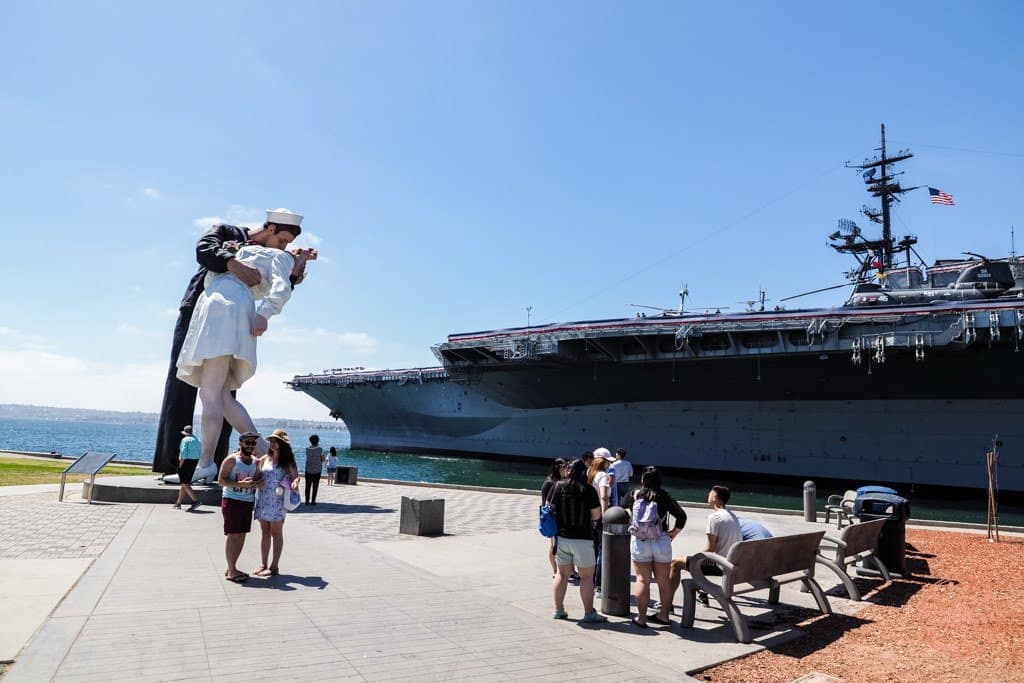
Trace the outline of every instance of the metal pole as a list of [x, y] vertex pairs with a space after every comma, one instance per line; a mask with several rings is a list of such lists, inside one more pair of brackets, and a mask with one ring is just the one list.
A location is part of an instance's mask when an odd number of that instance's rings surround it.
[[803, 500], [804, 520], [807, 522], [817, 522], [816, 501], [816, 484], [812, 481], [806, 481], [803, 486]]

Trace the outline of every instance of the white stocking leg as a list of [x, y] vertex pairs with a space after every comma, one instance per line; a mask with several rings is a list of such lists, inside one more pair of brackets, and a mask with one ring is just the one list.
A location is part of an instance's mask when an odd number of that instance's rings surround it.
[[[258, 431], [253, 421], [245, 408], [229, 390], [224, 390], [221, 397], [224, 417], [239, 434], [250, 432], [256, 433]], [[267, 443], [264, 437], [259, 437], [254, 455], [260, 457], [267, 453]]]
[[202, 377], [198, 393], [202, 406], [202, 440], [201, 457], [197, 469], [204, 469], [213, 464], [224, 418], [224, 408], [222, 396], [230, 367], [231, 356], [221, 356], [204, 361]]

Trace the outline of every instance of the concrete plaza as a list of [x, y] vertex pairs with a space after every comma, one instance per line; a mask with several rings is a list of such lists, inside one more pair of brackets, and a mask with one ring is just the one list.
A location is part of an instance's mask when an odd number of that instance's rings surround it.
[[[358, 486], [320, 487], [320, 503], [288, 515], [280, 576], [237, 584], [225, 581], [220, 509], [204, 507], [192, 514], [165, 505], [57, 503], [54, 487], [12, 487], [0, 497], [0, 594], [29, 627], [29, 634], [0, 630], [0, 649], [13, 650], [5, 681], [235, 681], [267, 676], [292, 680], [412, 681], [501, 680], [680, 681], [692, 672], [800, 634], [786, 619], [773, 620], [760, 593], [743, 612], [758, 619], [754, 644], [736, 644], [719, 608], [698, 606], [696, 628], [681, 630], [676, 609], [672, 626], [638, 629], [626, 618], [610, 617], [606, 624], [583, 624], [578, 590], [571, 586], [566, 602], [569, 621], [552, 621], [550, 570], [545, 556], [547, 543], [536, 531], [537, 496], [361, 482]], [[401, 496], [432, 494], [446, 498], [446, 535], [435, 539], [398, 535]], [[676, 555], [700, 550], [707, 509], [688, 506], [688, 526], [674, 543]], [[759, 519], [779, 535], [821, 527], [791, 515], [741, 513]], [[252, 573], [259, 564], [259, 527], [248, 538], [239, 567]], [[811, 597], [791, 587], [783, 588], [783, 604], [813, 606]], [[861, 605], [831, 594], [833, 610], [852, 615]], [[825, 590], [839, 583], [825, 571], [818, 576]]]

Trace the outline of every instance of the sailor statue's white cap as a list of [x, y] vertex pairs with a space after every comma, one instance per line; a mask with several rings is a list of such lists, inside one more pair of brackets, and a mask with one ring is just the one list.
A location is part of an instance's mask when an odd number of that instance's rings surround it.
[[286, 225], [301, 226], [303, 216], [295, 213], [285, 208], [279, 208], [275, 209], [270, 209], [266, 210], [266, 222], [278, 225]]

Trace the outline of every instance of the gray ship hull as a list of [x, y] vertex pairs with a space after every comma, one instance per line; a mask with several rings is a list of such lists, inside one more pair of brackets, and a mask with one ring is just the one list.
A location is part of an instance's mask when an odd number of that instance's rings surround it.
[[[541, 408], [513, 408], [494, 401], [465, 380], [437, 378], [420, 381], [387, 381], [359, 384], [306, 384], [296, 387], [324, 404], [344, 420], [352, 436], [352, 447], [376, 450], [432, 451], [544, 459], [574, 456], [599, 445], [628, 447], [634, 462], [683, 469], [761, 476], [815, 477], [851, 481], [975, 488], [988, 486], [985, 456], [994, 435], [1009, 443], [1022, 443], [1024, 399], [891, 400], [651, 401]], [[998, 480], [1002, 491], [1024, 491], [1024, 466], [1007, 460], [1004, 452]]]

